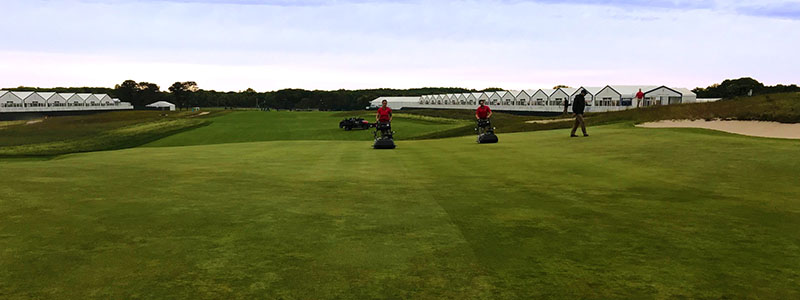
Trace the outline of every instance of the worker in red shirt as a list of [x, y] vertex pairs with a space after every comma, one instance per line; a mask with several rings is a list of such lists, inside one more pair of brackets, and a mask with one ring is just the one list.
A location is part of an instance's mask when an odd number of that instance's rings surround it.
[[476, 113], [475, 115], [477, 120], [485, 120], [491, 118], [492, 114], [493, 114], [491, 110], [488, 106], [484, 105], [485, 104], [485, 100], [480, 100], [479, 103], [481, 105], [477, 108]]
[[637, 107], [641, 107], [643, 103], [642, 101], [644, 97], [644, 94], [640, 88], [636, 95], [637, 101]]
[[376, 116], [376, 121], [379, 123], [391, 123], [392, 119], [392, 109], [387, 106], [388, 104], [387, 100], [383, 100], [382, 103], [382, 107], [378, 108]]

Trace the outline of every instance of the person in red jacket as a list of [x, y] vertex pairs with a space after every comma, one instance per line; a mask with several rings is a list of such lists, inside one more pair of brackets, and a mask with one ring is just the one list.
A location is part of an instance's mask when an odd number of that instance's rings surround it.
[[637, 103], [637, 107], [641, 107], [643, 104], [644, 94], [640, 88], [636, 95]]
[[388, 103], [386, 99], [382, 101], [382, 107], [378, 108], [376, 116], [376, 121], [379, 123], [391, 123], [392, 119], [392, 112], [391, 108], [388, 107]]
[[484, 105], [485, 104], [485, 100], [480, 100], [479, 102], [480, 106], [477, 108], [476, 113], [475, 115], [477, 120], [485, 120], [491, 118], [492, 114], [493, 114], [491, 110], [488, 106]]

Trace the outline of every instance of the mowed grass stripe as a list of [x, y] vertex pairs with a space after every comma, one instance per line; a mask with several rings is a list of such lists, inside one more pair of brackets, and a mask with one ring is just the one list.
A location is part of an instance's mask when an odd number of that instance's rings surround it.
[[[144, 229], [148, 236], [131, 237], [175, 255], [159, 257], [157, 253], [146, 254], [173, 261], [196, 262], [196, 270], [189, 272], [186, 266], [163, 266], [178, 269], [162, 274], [139, 274], [139, 280], [153, 286], [152, 297], [181, 286], [162, 286], [156, 278], [181, 274], [169, 282], [183, 282], [206, 293], [221, 288], [205, 281], [228, 280], [250, 273], [262, 275], [268, 270], [281, 274], [279, 282], [256, 281], [257, 291], [273, 290], [278, 293], [280, 285], [295, 292], [307, 291], [316, 295], [333, 295], [352, 282], [368, 282], [381, 278], [388, 283], [372, 283], [376, 286], [386, 286], [390, 290], [363, 290], [363, 297], [392, 294], [405, 295], [420, 286], [439, 284], [426, 292], [438, 295], [465, 295], [452, 284], [463, 279], [462, 290], [469, 290], [473, 284], [466, 275], [470, 269], [459, 270], [470, 263], [455, 255], [451, 262], [436, 260], [432, 252], [452, 254], [468, 252], [457, 248], [466, 244], [455, 235], [445, 214], [414, 192], [406, 197], [398, 196], [394, 190], [383, 192], [368, 190], [384, 180], [376, 176], [363, 178], [362, 174], [375, 174], [375, 165], [370, 163], [340, 173], [335, 167], [336, 156], [352, 156], [353, 144], [327, 142], [297, 142], [292, 143], [242, 144], [243, 148], [232, 155], [223, 147], [189, 147], [194, 154], [190, 157], [183, 156], [171, 147], [148, 152], [148, 164], [136, 163], [143, 158], [138, 150], [98, 153], [101, 157], [91, 158], [115, 161], [101, 173], [81, 169], [84, 174], [105, 178], [102, 182], [124, 180], [129, 172], [149, 175], [127, 179], [127, 183], [141, 188], [124, 199], [112, 199], [96, 196], [111, 192], [95, 185], [99, 180], [86, 180], [80, 185], [81, 195], [110, 210], [120, 205], [120, 212], [98, 221], [134, 234]], [[55, 263], [74, 247], [68, 239], [63, 246], [57, 243], [36, 255], [53, 256]], [[80, 213], [70, 210], [71, 203], [57, 208], [58, 214], [47, 219], [81, 217]], [[94, 218], [68, 224], [97, 235]], [[255, 257], [267, 263], [267, 270], [247, 271]], [[86, 156], [76, 155], [57, 162], [81, 166]], [[432, 273], [433, 261], [451, 266], [453, 272]], [[421, 278], [409, 277], [395, 278], [395, 272], [418, 273]], [[93, 238], [109, 251], [109, 236]], [[134, 269], [161, 272], [156, 264], [151, 268], [140, 266]], [[120, 174], [114, 172], [129, 164], [137, 166]], [[95, 284], [105, 274], [91, 274]], [[253, 258], [244, 257], [243, 251], [255, 251]], [[129, 157], [132, 161], [116, 161], [117, 157]], [[95, 210], [87, 215], [106, 215]], [[362, 182], [367, 182], [367, 189], [361, 191]], [[228, 232], [233, 226], [242, 232]], [[214, 272], [223, 266], [225, 274]], [[220, 180], [227, 181], [222, 185], [213, 185]], [[54, 232], [47, 239], [58, 239]], [[289, 147], [292, 156], [284, 156]], [[346, 292], [358, 295], [358, 289]]]
[[712, 298], [797, 298], [800, 263], [800, 206], [796, 181], [800, 164], [792, 156], [800, 146], [797, 142], [752, 138], [699, 130], [647, 130], [624, 124], [591, 128], [592, 137], [569, 139], [565, 130], [500, 135], [500, 145], [477, 145], [472, 137], [418, 141], [399, 141], [396, 151], [369, 150], [370, 141], [281, 141], [182, 147], [144, 148], [72, 155], [48, 162], [0, 161], [8, 180], [0, 187], [0, 264], [5, 271], [0, 271], [0, 294], [16, 297], [75, 298], [406, 298], [665, 298], [669, 297]]
[[[211, 125], [171, 136], [148, 144], [148, 146], [157, 147], [251, 142], [260, 141], [295, 140], [335, 140], [368, 141], [373, 139], [373, 129], [346, 131], [338, 127], [339, 122], [345, 118], [341, 112], [290, 112], [286, 111], [272, 112], [246, 111], [244, 112], [235, 112], [214, 118]], [[393, 122], [393, 127], [396, 132], [395, 139], [404, 140], [445, 130], [466, 126], [470, 122], [455, 120], [430, 118], [424, 119], [418, 116], [396, 117]], [[374, 124], [374, 113], [353, 112], [352, 116], [361, 116]]]

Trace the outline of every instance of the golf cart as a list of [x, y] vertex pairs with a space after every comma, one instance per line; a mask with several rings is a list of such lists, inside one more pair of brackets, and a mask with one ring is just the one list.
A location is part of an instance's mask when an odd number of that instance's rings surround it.
[[362, 118], [351, 117], [343, 120], [339, 122], [339, 128], [343, 128], [347, 131], [349, 131], [353, 129], [366, 129], [370, 128], [370, 123]]

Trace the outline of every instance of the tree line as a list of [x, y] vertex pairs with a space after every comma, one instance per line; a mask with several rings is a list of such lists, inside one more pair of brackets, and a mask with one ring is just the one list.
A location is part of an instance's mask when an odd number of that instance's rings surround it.
[[[201, 89], [196, 82], [191, 81], [181, 82], [175, 82], [164, 91], [156, 84], [148, 82], [137, 82], [133, 80], [127, 80], [110, 88], [93, 87], [47, 88], [25, 87], [12, 88], [6, 90], [19, 90], [48, 92], [109, 94], [110, 96], [132, 104], [135, 108], [140, 109], [153, 102], [162, 101], [172, 102], [179, 108], [202, 107], [253, 108], [288, 109], [353, 110], [363, 109], [370, 105], [370, 101], [382, 96], [417, 96], [433, 94], [477, 92], [480, 90], [448, 87], [430, 87], [410, 89], [402, 89], [322, 90], [288, 89], [266, 92], [257, 92], [252, 89], [236, 92], [225, 92]], [[490, 88], [489, 90], [499, 90], [499, 88]]]
[[[424, 95], [492, 91], [502, 90], [501, 88], [493, 87], [481, 90], [452, 87], [429, 87], [409, 89], [400, 89], [324, 90], [288, 89], [266, 92], [257, 92], [251, 89], [235, 92], [225, 92], [201, 89], [195, 81], [175, 82], [164, 91], [155, 83], [126, 80], [113, 88], [95, 87], [68, 87], [46, 88], [24, 87], [11, 88], [6, 90], [18, 91], [22, 90], [46, 92], [107, 94], [122, 101], [131, 103], [135, 108], [140, 109], [151, 103], [158, 101], [166, 101], [174, 103], [178, 108], [203, 107], [247, 108], [294, 109], [345, 110], [355, 110], [362, 109], [370, 105], [370, 101], [382, 96], [420, 96]], [[800, 88], [796, 84], [768, 86], [749, 77], [735, 79], [729, 79], [705, 88], [697, 88], [693, 89], [699, 98], [730, 98], [743, 96], [760, 94], [791, 92], [800, 92]]]
[[793, 92], [800, 92], [800, 88], [796, 84], [786, 85], [779, 84], [774, 86], [767, 86], [760, 82], [750, 77], [744, 77], [737, 79], [728, 79], [719, 84], [715, 84], [705, 88], [701, 88], [699, 87], [692, 90], [696, 94], [698, 98], [731, 98], [752, 95], [780, 93]]

